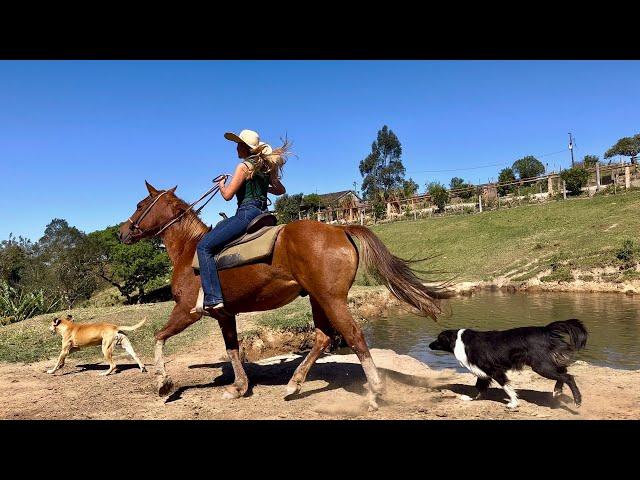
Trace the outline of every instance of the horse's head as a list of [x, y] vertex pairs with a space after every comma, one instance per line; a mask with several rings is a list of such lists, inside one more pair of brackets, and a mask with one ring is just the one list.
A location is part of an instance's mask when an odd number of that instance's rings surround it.
[[175, 200], [176, 198], [174, 193], [177, 187], [167, 190], [157, 190], [152, 185], [145, 181], [149, 195], [138, 203], [135, 212], [124, 222], [120, 225], [119, 234], [119, 240], [125, 244], [132, 244], [142, 239], [150, 237], [159, 232], [162, 228], [179, 214]]

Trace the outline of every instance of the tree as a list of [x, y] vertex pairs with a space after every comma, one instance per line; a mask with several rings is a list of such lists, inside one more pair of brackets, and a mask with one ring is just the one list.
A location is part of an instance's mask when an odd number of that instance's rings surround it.
[[90, 297], [97, 288], [97, 284], [91, 270], [91, 253], [88, 248], [86, 235], [75, 227], [69, 225], [66, 220], [55, 218], [47, 225], [43, 236], [38, 242], [39, 260], [46, 268], [43, 277], [39, 278], [40, 282], [33, 283], [44, 283], [43, 287], [64, 300], [68, 308], [72, 307], [77, 300]]
[[[512, 168], [507, 167], [500, 171], [498, 179], [498, 183], [506, 183], [515, 182], [516, 178], [514, 172]], [[513, 185], [498, 186], [498, 195], [505, 195], [513, 190]]]
[[75, 247], [84, 238], [84, 233], [79, 230], [75, 227], [69, 225], [65, 219], [54, 218], [45, 228], [44, 234], [38, 242], [41, 248], [53, 254], [58, 254], [65, 250]]
[[542, 175], [545, 171], [545, 167], [539, 160], [532, 156], [527, 156], [515, 161], [512, 166], [513, 172], [517, 173], [520, 180], [521, 179], [536, 177]]
[[632, 160], [639, 155], [640, 151], [640, 133], [630, 137], [624, 137], [620, 139], [605, 153], [604, 158], [608, 159], [617, 155], [632, 157]]
[[142, 302], [145, 292], [145, 288], [148, 283], [165, 275], [171, 270], [171, 264], [167, 254], [160, 247], [160, 239], [145, 239], [131, 245], [123, 245], [118, 238], [119, 226], [112, 226], [102, 230], [93, 232], [88, 235], [92, 273], [115, 287], [131, 304], [134, 292], [138, 291], [138, 302]]
[[290, 222], [299, 219], [299, 214], [301, 205], [303, 202], [303, 193], [291, 195], [285, 194], [277, 199], [275, 203], [275, 210], [279, 224], [289, 223]]
[[465, 183], [463, 178], [457, 177], [453, 177], [450, 182], [450, 189], [453, 190], [458, 189], [463, 187], [464, 183]]
[[373, 203], [383, 203], [392, 193], [402, 191], [404, 186], [404, 178], [405, 168], [401, 161], [402, 148], [397, 136], [385, 125], [377, 134], [377, 139], [373, 142], [370, 154], [360, 162], [359, 167], [363, 179], [362, 190], [364, 198]]
[[592, 155], [585, 155], [582, 161], [582, 166], [585, 168], [593, 168], [599, 161], [600, 160], [598, 156]]
[[438, 207], [438, 211], [443, 212], [445, 211], [445, 207], [449, 199], [449, 193], [443, 185], [437, 182], [431, 182], [427, 187], [428, 193], [431, 197], [432, 202]]
[[585, 168], [579, 167], [573, 167], [573, 168], [565, 170], [560, 174], [561, 179], [565, 181], [567, 190], [573, 195], [580, 195], [582, 186], [583, 187], [586, 185], [589, 177], [589, 172]]
[[474, 192], [473, 189], [473, 185], [465, 182], [463, 178], [457, 177], [453, 177], [450, 182], [450, 190], [463, 190], [455, 193], [459, 197], [465, 199], [470, 199]]
[[313, 193], [303, 196], [302, 202], [305, 207], [310, 208], [314, 212], [318, 211], [321, 207], [321, 200], [319, 194]]
[[409, 198], [415, 195], [418, 190], [419, 186], [412, 178], [407, 179], [409, 180], [404, 180], [403, 182], [402, 193], [405, 198]]
[[9, 239], [0, 242], [0, 280], [6, 281], [9, 286], [15, 287], [21, 283], [29, 264], [30, 258], [33, 253], [33, 245], [30, 240], [20, 236], [16, 239], [11, 233]]

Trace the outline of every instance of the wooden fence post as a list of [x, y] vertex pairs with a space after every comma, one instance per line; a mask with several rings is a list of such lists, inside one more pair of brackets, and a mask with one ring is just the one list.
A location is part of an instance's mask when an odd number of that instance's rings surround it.
[[596, 190], [597, 192], [600, 191], [601, 186], [600, 171], [600, 167], [599, 162], [596, 162]]
[[630, 189], [630, 168], [629, 166], [625, 166], [625, 187], [626, 189]]
[[482, 208], [482, 195], [479, 195], [478, 199], [479, 201], [479, 212], [481, 213], [483, 211]]
[[547, 177], [548, 181], [548, 192], [549, 196], [552, 196], [553, 194], [553, 184], [552, 177], [550, 176]]
[[566, 184], [565, 180], [562, 181], [563, 187], [563, 197], [565, 201], [566, 199]]

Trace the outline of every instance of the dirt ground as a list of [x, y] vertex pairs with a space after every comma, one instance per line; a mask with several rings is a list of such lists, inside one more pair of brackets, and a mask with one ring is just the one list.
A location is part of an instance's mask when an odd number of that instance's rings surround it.
[[[119, 367], [115, 374], [103, 378], [97, 375], [108, 367], [104, 363], [92, 364], [69, 357], [66, 366], [54, 375], [44, 373], [54, 360], [28, 364], [0, 363], [0, 419], [356, 419], [640, 419], [640, 371], [625, 371], [593, 366], [579, 362], [570, 368], [583, 394], [583, 405], [576, 409], [567, 390], [559, 399], [552, 399], [551, 392], [554, 382], [540, 377], [528, 370], [509, 375], [522, 403], [516, 411], [507, 411], [505, 396], [501, 389], [491, 387], [488, 401], [461, 402], [459, 395], [473, 395], [475, 380], [472, 374], [432, 370], [418, 360], [387, 350], [372, 349], [372, 354], [386, 382], [386, 393], [377, 412], [367, 412], [365, 400], [365, 377], [355, 355], [326, 355], [314, 366], [299, 395], [286, 400], [282, 396], [286, 384], [302, 357], [290, 354], [245, 364], [252, 386], [247, 397], [236, 400], [222, 400], [223, 386], [232, 381], [232, 373], [220, 335], [215, 335], [191, 349], [168, 357], [167, 368], [177, 387], [169, 397], [157, 397], [153, 373], [141, 373], [131, 359], [123, 355], [116, 356]], [[149, 365], [152, 359], [142, 358]]]

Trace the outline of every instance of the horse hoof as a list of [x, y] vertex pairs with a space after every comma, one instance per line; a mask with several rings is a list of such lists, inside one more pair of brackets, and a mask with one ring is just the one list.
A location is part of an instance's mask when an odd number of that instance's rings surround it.
[[222, 399], [227, 400], [240, 398], [240, 392], [234, 388], [235, 389], [225, 389], [225, 390], [222, 395]]
[[173, 383], [171, 379], [167, 377], [164, 378], [160, 380], [158, 387], [158, 395], [162, 397], [169, 395], [173, 387]]
[[373, 401], [370, 401], [368, 405], [368, 412], [374, 412], [378, 410], [379, 408], [377, 402]]
[[506, 407], [508, 408], [506, 409], [512, 410], [512, 411], [517, 409], [518, 408], [518, 404], [516, 403], [508, 403]]
[[295, 394], [299, 393], [301, 389], [301, 385], [297, 383], [294, 382], [287, 385], [284, 396], [285, 398]]
[[458, 398], [463, 401], [472, 401], [473, 399], [473, 398], [467, 395], [462, 395]]

